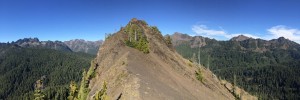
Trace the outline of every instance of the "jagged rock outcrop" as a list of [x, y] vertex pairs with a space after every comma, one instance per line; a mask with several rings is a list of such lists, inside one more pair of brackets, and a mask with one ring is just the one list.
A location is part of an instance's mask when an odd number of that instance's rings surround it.
[[45, 48], [57, 50], [62, 51], [72, 52], [72, 50], [66, 45], [62, 42], [60, 41], [39, 41], [39, 39], [37, 38], [23, 38], [25, 39], [20, 39], [15, 42], [10, 43], [10, 44], [17, 45], [23, 47], [30, 47]]
[[[131, 100], [205, 100], [232, 100], [236, 98], [225, 88], [214, 74], [202, 67], [200, 69], [203, 76], [203, 82], [196, 79], [195, 73], [199, 68], [196, 64], [189, 61], [180, 56], [175, 50], [167, 46], [167, 42], [156, 27], [150, 26], [144, 21], [135, 19], [132, 19], [126, 26], [121, 28], [121, 30], [114, 34], [106, 40], [99, 50], [95, 59], [95, 67], [96, 76], [89, 81], [89, 87], [91, 91], [89, 92], [88, 99], [93, 99], [96, 93], [102, 89], [104, 82], [107, 82], [107, 94], [110, 99]], [[149, 52], [144, 52], [146, 48]], [[147, 40], [142, 40], [143, 38]]]

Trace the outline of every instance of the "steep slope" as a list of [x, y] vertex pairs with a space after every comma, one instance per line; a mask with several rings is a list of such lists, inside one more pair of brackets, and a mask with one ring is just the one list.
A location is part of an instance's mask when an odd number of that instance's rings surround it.
[[145, 22], [137, 19], [133, 19], [124, 27], [122, 27], [120, 31], [114, 34], [106, 40], [99, 50], [99, 51], [95, 60], [95, 66], [96, 75], [93, 79], [89, 81], [89, 87], [91, 90], [87, 99], [91, 99], [95, 97], [97, 92], [101, 90], [104, 82], [107, 82], [107, 94], [110, 99], [133, 100], [163, 100], [167, 99], [174, 100], [213, 100], [236, 99], [220, 82], [210, 71], [206, 70], [201, 66], [200, 69], [204, 79], [203, 82], [197, 80], [195, 74], [198, 68], [196, 65], [183, 58], [173, 49], [168, 46], [164, 38], [156, 27], [150, 26]]
[[289, 40], [282, 37], [275, 39], [269, 41], [260, 39], [255, 39], [242, 36], [235, 37], [228, 41], [218, 41], [211, 39], [205, 38], [205, 41], [199, 41], [192, 38], [202, 37], [200, 36], [194, 36], [194, 37], [183, 34], [176, 33], [172, 36], [181, 37], [190, 37], [186, 40], [176, 38], [172, 38], [174, 43], [179, 43], [175, 45], [176, 50], [184, 57], [188, 59], [192, 58], [194, 53], [197, 54], [199, 50], [198, 46], [194, 47], [193, 43], [197, 42], [199, 45], [199, 42], [203, 42], [207, 45], [202, 45], [200, 49], [201, 51], [201, 64], [208, 66], [209, 64], [211, 70], [219, 76], [228, 80], [233, 83], [234, 79], [233, 74], [236, 74], [236, 79], [237, 85], [241, 87], [252, 94], [256, 94], [259, 98], [266, 99], [299, 99], [300, 88], [300, 80], [299, 75], [300, 67], [300, 45], [294, 42]]
[[15, 42], [10, 43], [16, 45], [23, 47], [29, 47], [42, 48], [46, 48], [62, 51], [72, 52], [72, 50], [66, 45], [62, 42], [60, 41], [39, 41], [39, 39], [37, 38], [23, 38], [25, 39], [20, 39]]
[[98, 51], [100, 46], [101, 46], [103, 42], [102, 40], [96, 41], [88, 41], [81, 39], [73, 39], [75, 40], [64, 41], [64, 42], [72, 51], [77, 52], [82, 52], [94, 55], [96, 55]]
[[82, 53], [66, 52], [51, 49], [43, 48], [20, 47], [20, 46], [14, 44], [0, 43], [0, 100], [33, 100], [34, 84], [36, 81], [42, 77], [46, 81], [43, 81], [44, 87], [43, 91], [46, 95], [45, 98], [51, 100], [58, 99], [62, 100], [67, 97], [68, 87], [69, 82], [72, 80], [76, 82], [79, 82], [83, 70], [90, 66], [90, 62], [94, 57], [94, 56]]

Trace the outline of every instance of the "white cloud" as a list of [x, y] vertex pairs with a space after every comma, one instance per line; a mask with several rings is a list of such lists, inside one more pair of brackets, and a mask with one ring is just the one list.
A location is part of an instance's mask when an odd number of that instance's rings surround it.
[[241, 35], [243, 35], [249, 37], [256, 38], [260, 38], [268, 40], [272, 39], [276, 39], [280, 37], [284, 37], [290, 40], [294, 41], [298, 43], [300, 43], [300, 31], [299, 29], [291, 28], [288, 27], [283, 25], [279, 25], [272, 27], [268, 29], [267, 30], [269, 34], [262, 34], [259, 36], [247, 33], [228, 33], [221, 27], [220, 26], [218, 30], [214, 29], [211, 29], [206, 26], [207, 25], [203, 25], [199, 24], [201, 25], [193, 25], [192, 27], [192, 31], [198, 35], [199, 35], [212, 38], [216, 38], [229, 39], [236, 36]]
[[221, 28], [223, 27], [220, 27], [220, 30], [209, 29], [206, 25], [194, 25], [192, 28], [193, 32], [194, 32], [198, 35], [209, 37], [220, 37], [229, 39], [230, 38], [240, 35], [244, 35], [248, 37], [256, 38], [260, 38], [259, 37], [251, 34], [245, 33], [238, 33], [232, 34], [228, 33]]
[[220, 35], [220, 36], [228, 34], [223, 30], [216, 30], [208, 29], [206, 25], [194, 25], [192, 28], [192, 29], [196, 34], [201, 35], [213, 36]]
[[300, 30], [287, 27], [283, 25], [280, 25], [272, 27], [269, 29], [266, 30], [270, 33], [268, 34], [271, 34], [271, 37], [268, 38], [272, 39], [273, 38], [284, 37], [286, 38], [294, 41], [300, 43]]

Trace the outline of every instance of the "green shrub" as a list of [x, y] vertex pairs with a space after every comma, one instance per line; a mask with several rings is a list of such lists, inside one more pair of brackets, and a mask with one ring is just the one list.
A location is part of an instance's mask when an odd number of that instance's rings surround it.
[[107, 89], [107, 83], [105, 82], [104, 81], [102, 89], [100, 91], [96, 92], [95, 97], [94, 95], [94, 100], [108, 100], [107, 91], [106, 93]]
[[130, 24], [132, 25], [127, 25], [125, 28], [125, 34], [126, 34], [128, 38], [126, 39], [125, 40], [125, 44], [130, 47], [138, 49], [138, 50], [143, 52], [144, 53], [149, 53], [149, 42], [148, 42], [146, 37], [143, 33], [142, 27], [141, 29], [138, 25], [134, 24]]
[[89, 83], [92, 78], [95, 77], [95, 70], [97, 66], [96, 65], [94, 61], [94, 60], [91, 61], [91, 65], [88, 71], [86, 73], [86, 70], [83, 71], [82, 77], [79, 90], [78, 93], [77, 97], [75, 94], [74, 98], [76, 98], [76, 97], [80, 100], [86, 100], [87, 97], [90, 91], [91, 90], [87, 87], [89, 87]]
[[69, 100], [77, 100], [77, 98], [78, 90], [76, 89], [78, 89], [76, 83], [73, 81], [71, 81], [69, 88], [70, 88], [69, 91], [69, 96], [66, 98]]
[[201, 81], [202, 83], [204, 79], [203, 76], [201, 69], [198, 69], [198, 71], [195, 71], [195, 73], [197, 80]]
[[152, 31], [156, 32], [161, 33], [157, 27], [155, 26], [151, 26]]
[[193, 66], [192, 62], [188, 62], [188, 64], [191, 68]]

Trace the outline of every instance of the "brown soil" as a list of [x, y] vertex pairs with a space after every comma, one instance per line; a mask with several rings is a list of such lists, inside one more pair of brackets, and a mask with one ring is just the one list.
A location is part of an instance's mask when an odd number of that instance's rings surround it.
[[100, 49], [95, 60], [98, 66], [96, 70], [97, 74], [90, 82], [89, 88], [91, 89], [88, 99], [92, 99], [95, 93], [101, 89], [104, 81], [106, 80], [108, 88], [107, 93], [109, 98], [113, 100], [115, 99], [126, 100], [220, 100], [235, 99], [233, 95], [221, 83], [214, 74], [202, 67], [201, 68], [204, 78], [203, 83], [197, 80], [195, 76], [195, 72], [198, 67], [182, 57], [174, 50], [169, 48], [166, 44], [161, 34], [151, 31], [148, 25], [142, 24], [137, 20], [131, 20], [131, 22], [137, 24], [144, 29], [144, 34], [146, 35], [149, 42], [150, 49], [150, 53], [146, 54], [136, 49], [126, 46], [124, 42], [125, 33], [122, 29], [111, 37], [112, 38], [107, 39]]

